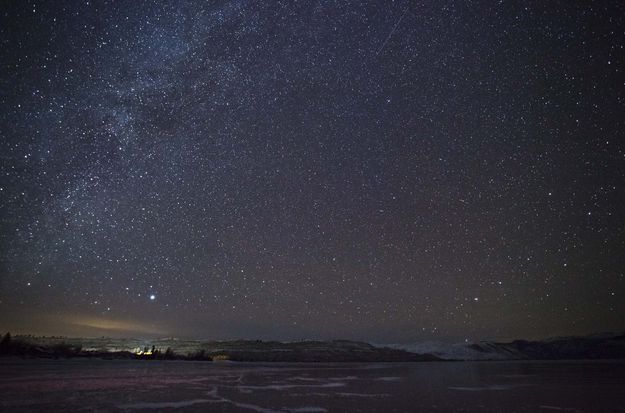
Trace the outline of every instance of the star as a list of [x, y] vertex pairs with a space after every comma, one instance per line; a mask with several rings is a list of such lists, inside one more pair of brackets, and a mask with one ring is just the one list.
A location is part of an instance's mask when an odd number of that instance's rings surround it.
[[[415, 6], [414, 2], [322, 2], [313, 7], [306, 2], [203, 2], [192, 5], [138, 0], [138, 7], [126, 8], [115, 2], [69, 2], [60, 9], [52, 2], [38, 2], [35, 15], [27, 2], [10, 2], [0, 15], [2, 55], [0, 114], [0, 325], [9, 330], [38, 330], [43, 310], [52, 315], [48, 329], [61, 334], [92, 334], [90, 330], [69, 329], [77, 312], [89, 317], [117, 317], [115, 325], [159, 324], [162, 333], [197, 338], [252, 337], [261, 339], [354, 338], [382, 342], [546, 337], [554, 331], [567, 335], [623, 328], [625, 305], [610, 294], [625, 289], [623, 276], [625, 151], [622, 145], [624, 88], [613, 87], [623, 64], [619, 55], [625, 18], [618, 2], [579, 7], [571, 2], [538, 2], [531, 8], [512, 3], [499, 9], [476, 4], [470, 18], [461, 8]], [[117, 333], [135, 337], [142, 329]]]

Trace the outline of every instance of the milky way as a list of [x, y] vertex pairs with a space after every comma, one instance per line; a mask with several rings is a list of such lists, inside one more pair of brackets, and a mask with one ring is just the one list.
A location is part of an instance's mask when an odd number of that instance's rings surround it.
[[530, 338], [623, 329], [625, 325], [625, 73], [625, 7], [622, 2], [561, 1], [517, 2], [231, 2], [7, 2], [0, 20], [0, 156], [0, 331], [82, 335], [153, 335], [199, 338], [346, 338], [388, 341]]

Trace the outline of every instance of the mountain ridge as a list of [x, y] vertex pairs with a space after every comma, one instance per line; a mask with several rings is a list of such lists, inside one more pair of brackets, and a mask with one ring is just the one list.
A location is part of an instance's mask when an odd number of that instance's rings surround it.
[[[175, 338], [146, 339], [94, 338], [15, 336], [14, 341], [22, 343], [21, 351], [26, 355], [47, 357], [55, 355], [55, 349], [65, 349], [60, 356], [113, 356], [121, 358], [143, 357], [153, 352], [164, 354], [166, 350], [182, 359], [214, 359], [240, 361], [320, 362], [431, 361], [528, 360], [597, 359], [625, 359], [625, 332], [592, 334], [585, 336], [554, 337], [541, 340], [526, 340], [520, 339], [507, 342], [485, 341], [452, 344], [431, 342], [423, 342], [411, 344], [378, 344], [349, 340], [307, 340], [283, 342], [279, 341], [245, 340], [187, 340]], [[67, 352], [68, 348], [80, 350]]]

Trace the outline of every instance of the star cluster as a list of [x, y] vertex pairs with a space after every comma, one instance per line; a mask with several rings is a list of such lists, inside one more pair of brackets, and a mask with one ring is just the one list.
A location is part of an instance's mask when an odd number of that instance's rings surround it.
[[86, 335], [102, 333], [86, 329], [80, 318], [114, 320], [135, 326], [116, 333], [130, 335], [149, 330], [156, 334], [203, 338], [355, 338], [381, 342], [531, 337], [622, 329], [625, 322], [625, 81], [625, 6], [620, 2], [537, 1], [503, 2], [255, 2], [251, 1], [175, 2], [145, 1], [11, 2], [3, 8], [0, 24], [0, 154], [0, 330]]

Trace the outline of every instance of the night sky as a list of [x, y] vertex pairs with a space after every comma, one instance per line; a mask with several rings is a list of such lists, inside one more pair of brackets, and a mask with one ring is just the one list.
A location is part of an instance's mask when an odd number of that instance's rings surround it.
[[79, 336], [173, 336], [191, 338], [327, 339], [340, 338], [393, 342], [534, 338], [625, 329], [625, 4], [621, 1], [549, 1], [511, 2], [381, 1], [366, 3], [346, 1], [83, 2], [29, 2], [3, 1], [0, 26], [0, 331]]

